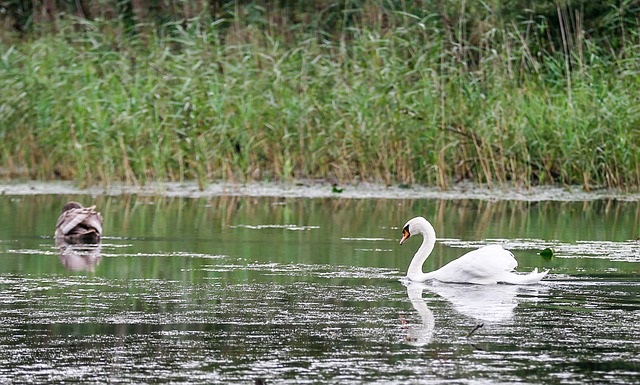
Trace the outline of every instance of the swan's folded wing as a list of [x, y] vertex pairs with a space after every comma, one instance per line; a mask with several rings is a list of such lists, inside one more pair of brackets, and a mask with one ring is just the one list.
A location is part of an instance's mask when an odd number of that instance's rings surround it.
[[517, 266], [517, 262], [511, 252], [505, 249], [500, 245], [490, 245], [470, 252], [453, 261], [437, 270], [436, 279], [447, 282], [453, 282], [483, 284], [492, 284], [497, 282], [504, 272], [512, 272]]

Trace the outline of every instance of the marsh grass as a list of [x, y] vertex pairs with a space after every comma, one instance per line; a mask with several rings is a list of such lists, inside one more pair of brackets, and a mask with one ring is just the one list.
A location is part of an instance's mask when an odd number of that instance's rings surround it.
[[556, 47], [544, 35], [546, 20], [496, 21], [495, 27], [477, 30], [472, 38], [461, 25], [447, 30], [433, 14], [415, 15], [399, 10], [388, 13], [385, 28], [365, 11], [360, 22], [345, 23], [340, 33], [301, 30], [292, 25], [287, 32], [270, 27], [269, 21], [217, 20], [202, 19], [163, 25], [155, 34], [137, 35], [110, 32], [108, 23], [83, 21], [79, 32], [76, 22], [61, 25], [58, 33], [2, 46], [0, 81], [1, 163], [7, 176], [21, 173], [37, 179], [73, 179], [85, 184], [123, 182], [141, 184], [162, 181], [197, 180], [202, 187], [209, 181], [284, 180], [315, 177], [347, 182], [366, 180], [387, 183], [439, 185], [444, 188], [462, 179], [497, 186], [512, 182], [520, 186], [554, 183], [592, 187], [638, 188], [640, 184], [640, 41], [637, 32], [624, 32], [622, 49], [612, 50], [578, 32]]

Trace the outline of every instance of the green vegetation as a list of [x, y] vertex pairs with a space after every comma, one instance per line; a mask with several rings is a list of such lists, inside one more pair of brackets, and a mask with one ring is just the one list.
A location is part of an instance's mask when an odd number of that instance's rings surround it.
[[554, 254], [554, 253], [553, 249], [549, 248], [544, 248], [546, 249], [541, 250], [538, 254], [542, 257], [546, 259], [550, 259], [553, 258]]
[[315, 13], [301, 5], [271, 9], [254, 2], [202, 13], [196, 19], [135, 23], [128, 17], [92, 20], [66, 17], [56, 21], [54, 32], [36, 26], [19, 36], [4, 30], [0, 44], [0, 166], [4, 174], [44, 179], [72, 179], [88, 184], [113, 182], [142, 183], [195, 179], [202, 185], [212, 180], [286, 180], [294, 178], [320, 178], [343, 182], [367, 180], [393, 184], [427, 184], [445, 187], [460, 180], [499, 185], [559, 184], [632, 189], [640, 188], [640, 28], [635, 1], [603, 5], [594, 10], [581, 5], [544, 3], [539, 9], [527, 9], [516, 4], [505, 10], [499, 2], [479, 3], [451, 2], [445, 11], [434, 5], [406, 9], [391, 1], [373, 0], [340, 4], [314, 1]]

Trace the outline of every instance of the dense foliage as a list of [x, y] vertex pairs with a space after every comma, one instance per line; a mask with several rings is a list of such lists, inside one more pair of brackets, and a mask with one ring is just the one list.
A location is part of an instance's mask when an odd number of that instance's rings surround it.
[[412, 2], [373, 0], [349, 1], [252, 2], [106, 1], [91, 9], [89, 1], [64, 2], [53, 2], [56, 14], [39, 11], [37, 3], [3, 2], [5, 19], [0, 49], [0, 108], [1, 166], [5, 175], [74, 179], [90, 184], [120, 180], [132, 183], [171, 180], [196, 179], [203, 184], [210, 180], [319, 178], [343, 181], [372, 180], [388, 183], [448, 185], [462, 179], [497, 185], [511, 182], [523, 185], [542, 183], [582, 184], [585, 188], [609, 187], [636, 188], [640, 187], [640, 46], [638, 1], [608, 2], [538, 2], [530, 9], [525, 2]]

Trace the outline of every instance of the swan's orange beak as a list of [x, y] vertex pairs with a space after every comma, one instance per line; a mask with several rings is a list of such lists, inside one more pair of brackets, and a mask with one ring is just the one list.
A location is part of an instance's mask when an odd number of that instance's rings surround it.
[[408, 230], [407, 229], [403, 229], [403, 234], [402, 238], [399, 243], [400, 243], [401, 246], [410, 236], [410, 234]]

